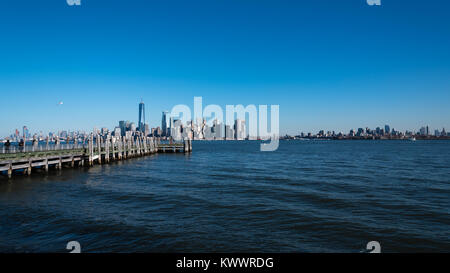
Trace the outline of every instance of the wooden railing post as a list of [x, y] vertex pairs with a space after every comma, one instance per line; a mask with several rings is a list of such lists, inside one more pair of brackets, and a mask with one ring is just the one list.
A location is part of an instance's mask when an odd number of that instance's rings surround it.
[[110, 141], [109, 136], [106, 137], [105, 146], [105, 162], [108, 163], [109, 163], [109, 147]]
[[48, 162], [48, 158], [46, 158], [44, 162], [45, 162], [44, 169], [44, 170], [47, 174], [49, 169]]
[[89, 140], [88, 139], [89, 155], [89, 166], [93, 166], [93, 157], [94, 153], [93, 140], [93, 136], [91, 133]]
[[96, 140], [97, 141], [98, 157], [98, 163], [101, 164], [102, 164], [101, 153], [101, 138], [98, 134]]
[[118, 143], [118, 159], [121, 160], [122, 158], [122, 141], [121, 137], [119, 137], [118, 141], [117, 145]]
[[12, 165], [11, 161], [8, 165], [8, 169], [7, 174], [8, 172], [8, 178], [12, 178]]

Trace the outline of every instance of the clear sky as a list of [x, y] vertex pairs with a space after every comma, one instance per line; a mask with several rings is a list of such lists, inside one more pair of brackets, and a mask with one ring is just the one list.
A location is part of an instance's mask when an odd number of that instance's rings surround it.
[[81, 0], [82, 6], [68, 6], [65, 0], [0, 0], [0, 136], [8, 135], [26, 124], [32, 132], [82, 129], [91, 131], [94, 126], [113, 128], [121, 119], [137, 122], [140, 97], [146, 102], [147, 118], [152, 128], [161, 124], [161, 111], [170, 110], [175, 103], [193, 105], [193, 96], [203, 96], [203, 104], [280, 104], [280, 133], [316, 132], [320, 129], [348, 132], [350, 128], [383, 126], [389, 124], [396, 129], [418, 129], [421, 125], [450, 130], [450, 0], [382, 0], [382, 6], [368, 6], [365, 0], [203, 0], [120, 0]]

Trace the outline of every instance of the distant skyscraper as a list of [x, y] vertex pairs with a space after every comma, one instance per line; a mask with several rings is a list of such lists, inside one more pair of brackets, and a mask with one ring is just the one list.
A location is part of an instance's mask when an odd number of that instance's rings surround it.
[[389, 125], [385, 125], [385, 132], [386, 134], [390, 134], [391, 130], [390, 132], [390, 126]]
[[238, 140], [244, 140], [246, 137], [246, 131], [245, 124], [245, 120], [236, 119], [235, 122], [234, 129], [235, 135], [235, 139]]
[[174, 118], [170, 116], [169, 119], [169, 125], [167, 131], [167, 136], [173, 136], [174, 122]]
[[229, 125], [225, 125], [225, 139], [228, 140], [233, 140], [234, 138], [234, 133], [233, 126]]
[[28, 130], [27, 126], [23, 126], [23, 138], [28, 138], [29, 131]]
[[151, 130], [150, 129], [149, 124], [145, 123], [147, 124], [144, 124], [144, 135], [147, 136], [149, 135]]
[[130, 131], [132, 132], [136, 132], [136, 126], [134, 122], [133, 121], [130, 125]]
[[121, 136], [122, 134], [121, 128], [116, 126], [114, 130], [114, 136]]
[[222, 139], [224, 138], [224, 134], [222, 133], [223, 129], [222, 129], [223, 127], [221, 123], [216, 119], [215, 119], [213, 123], [212, 131], [214, 134], [215, 139]]
[[119, 121], [119, 125], [120, 131], [121, 136], [124, 136], [127, 128], [126, 126], [126, 122], [124, 121]]
[[139, 131], [143, 133], [145, 132], [145, 106], [143, 101], [141, 100], [140, 104], [139, 105], [139, 117], [138, 121]]
[[421, 127], [419, 131], [420, 131], [420, 135], [426, 135], [427, 133], [427, 131], [425, 127]]
[[168, 128], [167, 125], [167, 117], [168, 113], [167, 111], [163, 111], [162, 114], [162, 123], [161, 125], [162, 135], [165, 136], [168, 134], [167, 129]]

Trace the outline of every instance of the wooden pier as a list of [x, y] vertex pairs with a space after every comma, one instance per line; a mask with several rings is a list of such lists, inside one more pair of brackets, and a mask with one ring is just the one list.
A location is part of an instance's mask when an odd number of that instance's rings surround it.
[[156, 153], [188, 153], [192, 152], [192, 140], [187, 139], [180, 143], [161, 144], [156, 138], [150, 137], [138, 137], [130, 139], [120, 138], [113, 138], [109, 136], [105, 138], [97, 136], [95, 143], [92, 134], [86, 143], [80, 147], [75, 143], [66, 148], [62, 148], [57, 144], [53, 147], [33, 147], [29, 149], [9, 151], [0, 154], [0, 174], [6, 171], [8, 178], [12, 178], [13, 171], [23, 170], [24, 174], [31, 175], [33, 169], [41, 169], [46, 172], [52, 167], [58, 169], [62, 169], [63, 165], [67, 165], [71, 167], [86, 166], [92, 166], [95, 164], [102, 164], [134, 157], [144, 156]]

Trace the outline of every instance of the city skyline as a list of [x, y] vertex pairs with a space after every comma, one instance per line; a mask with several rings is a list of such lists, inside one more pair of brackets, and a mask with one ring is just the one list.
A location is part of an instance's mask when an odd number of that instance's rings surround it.
[[[126, 120], [120, 120], [115, 128], [101, 127], [94, 127], [92, 131], [87, 130], [61, 130], [49, 132], [45, 134], [41, 131], [37, 133], [30, 132], [30, 130], [25, 124], [22, 128], [22, 133], [16, 128], [12, 134], [2, 138], [19, 142], [18, 141], [22, 139], [29, 140], [37, 138], [41, 140], [48, 137], [52, 138], [56, 137], [64, 139], [85, 136], [91, 133], [104, 135], [111, 134], [114, 136], [120, 136], [128, 139], [134, 136], [138, 133], [146, 136], [171, 137], [177, 139], [185, 139], [183, 138], [214, 140], [255, 140], [263, 137], [258, 133], [252, 136], [248, 129], [247, 122], [238, 118], [234, 119], [234, 124], [229, 124], [216, 118], [207, 120], [205, 117], [198, 120], [188, 120], [184, 123], [177, 117], [172, 117], [168, 111], [162, 111], [161, 126], [150, 127], [146, 122], [145, 108], [145, 104], [142, 97], [138, 107], [138, 127], [134, 121]], [[386, 123], [384, 126], [379, 126], [373, 129], [369, 127], [360, 127], [356, 129], [351, 129], [347, 132], [340, 130], [336, 131], [327, 129], [322, 129], [317, 132], [298, 132], [292, 136], [289, 134], [280, 134], [279, 136], [283, 138], [314, 138], [369, 137], [373, 138], [378, 137], [387, 137], [397, 139], [420, 136], [450, 137], [450, 133], [447, 133], [445, 127], [438, 129], [432, 129], [428, 125], [420, 127], [420, 130], [397, 130]]]
[[324, 129], [348, 131], [358, 125], [372, 128], [388, 123], [403, 131], [428, 125], [432, 128], [450, 128], [450, 66], [450, 39], [448, 10], [450, 3], [434, 0], [424, 3], [418, 0], [408, 1], [408, 5], [391, 0], [379, 7], [366, 5], [366, 1], [281, 1], [275, 6], [269, 1], [248, 2], [238, 1], [136, 1], [109, 1], [107, 5], [93, 1], [78, 7], [69, 6], [64, 2], [40, 2], [25, 0], [26, 4], [10, 1], [0, 9], [0, 25], [5, 26], [1, 35], [5, 42], [0, 44], [0, 89], [7, 98], [0, 101], [0, 136], [5, 136], [25, 125], [45, 132], [59, 130], [92, 130], [94, 126], [113, 128], [118, 120], [136, 120], [135, 98], [143, 98], [146, 102], [147, 122], [152, 126], [160, 123], [161, 111], [171, 109], [173, 105], [191, 103], [193, 96], [202, 96], [207, 104], [227, 105], [280, 104], [280, 134], [296, 134], [300, 130], [314, 132]]

